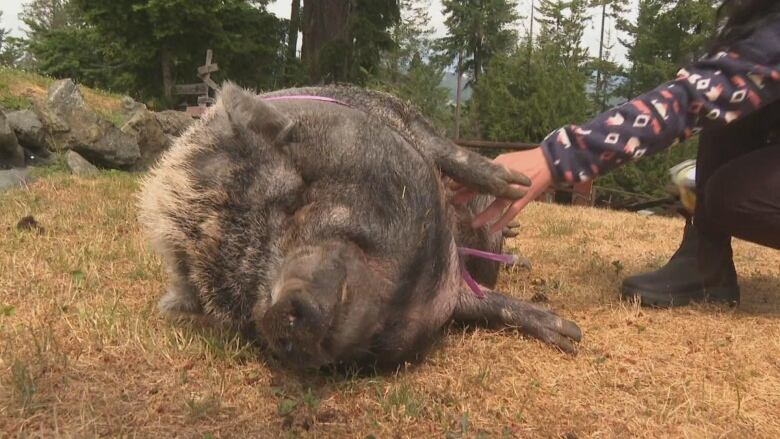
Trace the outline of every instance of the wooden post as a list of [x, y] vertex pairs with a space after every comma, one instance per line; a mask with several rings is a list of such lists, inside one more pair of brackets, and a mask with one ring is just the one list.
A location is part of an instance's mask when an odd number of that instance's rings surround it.
[[587, 206], [593, 206], [594, 202], [593, 191], [593, 180], [581, 183], [577, 183], [573, 185], [572, 194], [572, 205]]
[[176, 95], [198, 95], [198, 106], [188, 106], [185, 112], [194, 117], [199, 117], [205, 110], [208, 106], [213, 104], [214, 100], [210, 94], [210, 89], [219, 90], [218, 84], [211, 79], [210, 74], [220, 70], [218, 64], [212, 63], [213, 57], [212, 49], [208, 49], [206, 53], [206, 61], [204, 65], [197, 68], [197, 75], [202, 81], [202, 83], [177, 85], [172, 87]]
[[169, 49], [165, 48], [161, 48], [160, 56], [163, 84], [163, 95], [168, 102], [172, 99], [173, 80], [173, 63], [171, 54]]
[[[606, 84], [604, 87], [604, 91], [601, 90], [602, 86], [601, 82], [602, 80], [603, 56], [604, 40], [605, 24], [607, 0], [602, 0], [602, 10], [601, 31], [599, 47], [599, 55], [598, 57], [599, 63], [597, 71], [596, 88], [596, 102], [601, 104], [601, 112], [605, 111], [606, 93]], [[603, 91], [604, 96], [601, 95]]]

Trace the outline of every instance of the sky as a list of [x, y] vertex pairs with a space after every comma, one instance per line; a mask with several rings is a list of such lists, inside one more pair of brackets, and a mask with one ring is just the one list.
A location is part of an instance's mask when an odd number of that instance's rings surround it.
[[[18, 15], [22, 8], [23, 0], [0, 0], [0, 11], [4, 11], [1, 18], [0, 27], [9, 29], [17, 36], [22, 34], [22, 25], [18, 19]], [[600, 24], [599, 20], [591, 20], [584, 36], [584, 43], [594, 57], [598, 54]], [[435, 30], [436, 36], [444, 36], [446, 32], [441, 11], [441, 0], [431, 0], [431, 7], [430, 12], [432, 25]], [[290, 7], [290, 0], [273, 0], [267, 8], [272, 12], [282, 17], [289, 17]], [[518, 10], [526, 19], [518, 23], [520, 31], [524, 33], [529, 22], [527, 18], [530, 14], [530, 0], [519, 0]], [[614, 60], [621, 64], [625, 64], [625, 50], [616, 40], [613, 35], [613, 41], [615, 45], [612, 56]], [[607, 22], [607, 28], [611, 28], [611, 23]]]

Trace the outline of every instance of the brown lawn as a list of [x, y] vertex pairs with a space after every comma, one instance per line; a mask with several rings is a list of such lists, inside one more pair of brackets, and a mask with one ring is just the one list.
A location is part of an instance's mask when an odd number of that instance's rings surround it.
[[[734, 244], [744, 303], [736, 309], [702, 304], [679, 310], [647, 310], [619, 300], [617, 290], [622, 276], [661, 265], [674, 250], [681, 234], [681, 221], [596, 210], [534, 204], [524, 213], [522, 234], [509, 245], [525, 253], [534, 264], [534, 271], [506, 272], [501, 285], [513, 295], [527, 298], [542, 292], [562, 315], [578, 321], [586, 334], [578, 357], [569, 356], [511, 332], [449, 330], [431, 356], [419, 366], [385, 376], [292, 375], [230, 334], [172, 325], [156, 315], [155, 306], [164, 281], [159, 259], [150, 252], [139, 234], [132, 195], [137, 187], [135, 176], [108, 172], [90, 181], [57, 174], [38, 180], [27, 189], [0, 194], [0, 436], [67, 437], [119, 436], [208, 438], [215, 437], [563, 437], [778, 437], [780, 426], [780, 255], [775, 251], [740, 242]], [[15, 225], [21, 217], [32, 214], [46, 231], [17, 231]]]

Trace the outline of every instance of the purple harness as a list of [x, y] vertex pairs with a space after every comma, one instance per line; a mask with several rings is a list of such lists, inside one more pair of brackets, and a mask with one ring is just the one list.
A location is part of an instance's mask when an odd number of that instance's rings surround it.
[[[512, 255], [494, 253], [467, 247], [458, 247], [458, 252], [460, 256], [460, 265], [461, 275], [464, 281], [474, 294], [481, 299], [485, 298], [485, 293], [467, 270], [463, 261], [463, 257], [470, 256], [510, 265], [517, 262], [516, 256]], [[344, 106], [351, 108], [351, 106], [345, 103], [335, 99], [327, 97], [312, 95], [289, 95], [287, 96], [277, 96], [263, 97], [262, 99], [266, 101], [301, 100], [308, 100], [326, 102]]]

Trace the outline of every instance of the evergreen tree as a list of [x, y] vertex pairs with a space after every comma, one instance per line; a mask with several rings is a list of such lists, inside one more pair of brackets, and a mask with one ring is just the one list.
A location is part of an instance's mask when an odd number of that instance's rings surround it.
[[164, 96], [171, 103], [172, 86], [177, 82], [194, 82], [196, 67], [202, 63], [206, 49], [213, 48], [216, 60], [220, 65], [220, 75], [252, 87], [273, 87], [279, 79], [284, 58], [283, 42], [285, 28], [279, 20], [264, 10], [265, 1], [225, 0], [217, 2], [205, 0], [72, 0], [86, 21], [104, 40], [117, 48], [130, 63], [121, 69], [131, 81], [122, 88], [136, 88], [143, 94]]
[[628, 0], [591, 0], [591, 6], [597, 8], [597, 17], [600, 21], [600, 33], [598, 57], [593, 62], [593, 68], [596, 72], [596, 78], [593, 95], [594, 107], [594, 113], [605, 111], [609, 102], [614, 95], [614, 88], [612, 82], [612, 78], [622, 73], [622, 69], [611, 59], [611, 52], [614, 47], [612, 40], [612, 31], [608, 27], [607, 19], [613, 21], [621, 19], [627, 12]]
[[596, 71], [596, 78], [593, 84], [593, 92], [591, 96], [592, 102], [592, 109], [591, 114], [595, 115], [607, 110], [611, 106], [618, 102], [622, 103], [626, 100], [621, 94], [621, 86], [626, 77], [624, 68], [615, 62], [612, 55], [615, 45], [613, 41], [613, 34], [612, 30], [606, 30], [600, 57], [594, 58], [591, 62], [591, 69]]
[[478, 83], [481, 75], [493, 56], [508, 53], [516, 45], [517, 35], [512, 26], [520, 18], [517, 12], [517, 2], [513, 0], [442, 0], [445, 21], [448, 31], [448, 36], [439, 41], [443, 59], [450, 64], [462, 56], [462, 68], [472, 79], [473, 83]]
[[[13, 65], [13, 61], [8, 54], [9, 53], [8, 49], [9, 43], [8, 36], [10, 32], [7, 29], [0, 27], [0, 65], [5, 66]], [[0, 23], [2, 20], [3, 12], [0, 10]]]
[[302, 60], [308, 71], [311, 83], [328, 82], [348, 82], [362, 84], [369, 79], [370, 75], [375, 74], [380, 62], [380, 54], [393, 48], [393, 41], [388, 30], [398, 23], [400, 17], [399, 0], [333, 0], [326, 2], [315, 0], [306, 0], [303, 6], [302, 29], [303, 33]]
[[[6, 38], [10, 31], [4, 28], [0, 27], [0, 50], [2, 49]], [[2, 21], [3, 11], [0, 11], [0, 22]]]
[[433, 60], [433, 30], [430, 24], [430, 0], [401, 0], [401, 18], [398, 24], [392, 28], [390, 34], [395, 47], [384, 54], [381, 67], [369, 85], [389, 92], [409, 101], [439, 127], [445, 126], [450, 117], [448, 109], [448, 91], [441, 86], [443, 75], [443, 68]]
[[538, 38], [540, 47], [545, 48], [547, 52], [569, 67], [576, 69], [582, 69], [588, 58], [587, 50], [581, 45], [586, 25], [589, 20], [587, 13], [587, 3], [583, 0], [541, 0], [537, 10], [537, 20], [541, 25], [541, 30]]
[[[461, 137], [461, 94], [463, 88], [478, 84], [486, 66], [493, 57], [508, 54], [517, 43], [517, 35], [512, 26], [520, 18], [516, 11], [518, 3], [514, 0], [442, 0], [448, 35], [438, 41], [441, 62], [446, 65], [455, 64], [455, 72], [457, 76], [457, 89], [454, 133], [456, 137]], [[474, 137], [481, 137], [480, 117], [471, 117], [471, 123], [467, 128]], [[479, 115], [479, 102], [473, 100], [470, 104], [470, 113], [474, 116]], [[461, 84], [464, 73], [470, 79], [465, 85]]]
[[638, 0], [638, 17], [634, 24], [624, 18], [618, 21], [618, 28], [628, 36], [620, 42], [628, 49], [627, 57], [631, 66], [626, 94], [629, 98], [649, 90], [661, 83], [673, 78], [680, 67], [693, 61], [703, 55], [705, 43], [714, 33], [715, 13], [719, 2], [715, 0], [679, 0], [672, 2], [665, 0]]
[[529, 56], [527, 47], [519, 48], [508, 56], [495, 57], [485, 75], [476, 88], [475, 98], [479, 101], [479, 119], [485, 135], [490, 139], [538, 142], [554, 129], [565, 124], [584, 121], [588, 113], [588, 98], [585, 90], [587, 81], [587, 53], [582, 47], [581, 42], [587, 20], [584, 2], [573, 1], [569, 2], [543, 0], [537, 9], [536, 18], [541, 28]]
[[109, 88], [114, 81], [112, 77], [113, 71], [112, 66], [122, 61], [110, 59], [109, 44], [80, 18], [79, 10], [68, 0], [32, 0], [24, 5], [20, 18], [27, 28], [26, 32], [25, 49], [31, 55], [33, 67], [42, 73], [56, 77], [70, 77], [89, 84]]

